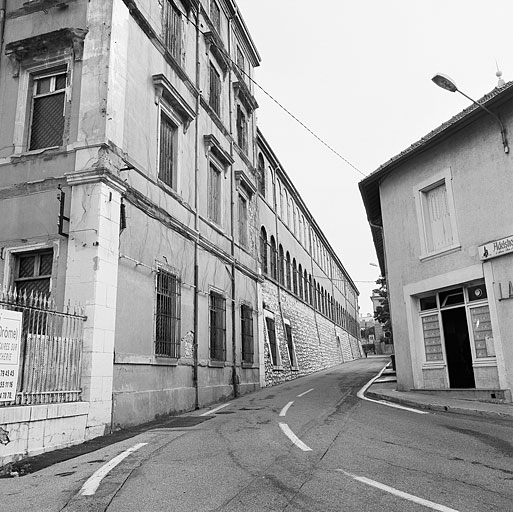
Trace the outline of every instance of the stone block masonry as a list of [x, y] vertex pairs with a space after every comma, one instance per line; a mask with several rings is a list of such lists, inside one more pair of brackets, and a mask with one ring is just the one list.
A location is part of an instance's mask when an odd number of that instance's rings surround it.
[[[359, 341], [345, 330], [315, 310], [306, 303], [271, 281], [267, 280], [262, 285], [262, 298], [264, 306], [264, 312], [260, 318], [263, 323], [264, 341], [264, 352], [265, 386], [271, 386], [300, 377], [358, 358], [362, 355]], [[270, 351], [269, 335], [265, 322], [265, 315], [274, 316], [277, 348], [279, 352], [279, 364], [273, 364]], [[296, 365], [291, 360], [284, 326], [290, 322]]]

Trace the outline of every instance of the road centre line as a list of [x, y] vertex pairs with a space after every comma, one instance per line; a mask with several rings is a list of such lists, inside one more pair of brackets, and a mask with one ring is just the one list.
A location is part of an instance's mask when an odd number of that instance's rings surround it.
[[286, 414], [291, 405], [295, 402], [291, 401], [286, 404], [281, 411], [280, 410], [279, 416], [283, 416], [283, 418]]
[[297, 437], [286, 423], [279, 423], [279, 425], [281, 429], [288, 438], [299, 448], [304, 451], [312, 451], [312, 449], [310, 448]]
[[381, 400], [377, 400], [366, 397], [365, 393], [370, 386], [380, 377], [388, 365], [385, 365], [381, 371], [366, 384], [357, 392], [357, 397], [364, 400], [394, 408], [400, 409], [412, 412], [419, 414], [430, 414], [426, 411], [423, 411], [393, 403], [388, 402]]
[[440, 512], [458, 512], [457, 510], [416, 496], [396, 489], [376, 481], [363, 477], [358, 476], [340, 469], [336, 470], [360, 482], [379, 489], [404, 499]]
[[309, 393], [310, 392], [314, 390], [314, 388], [312, 388], [296, 396], [298, 397], [302, 397]]
[[85, 496], [89, 496], [94, 495], [102, 480], [111, 470], [131, 454], [143, 446], [147, 445], [149, 443], [138, 443], [115, 457], [105, 464], [95, 472], [93, 474], [84, 484], [79, 492], [80, 495]]
[[200, 416], [205, 416], [214, 414], [221, 409], [228, 406], [229, 405], [231, 405], [231, 403], [225, 403], [227, 404], [223, 404], [211, 410], [201, 414]]

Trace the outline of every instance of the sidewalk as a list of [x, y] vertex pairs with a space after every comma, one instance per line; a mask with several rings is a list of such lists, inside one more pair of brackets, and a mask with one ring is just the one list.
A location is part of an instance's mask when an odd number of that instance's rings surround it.
[[513, 404], [509, 403], [495, 403], [461, 399], [413, 392], [397, 391], [395, 372], [391, 368], [387, 367], [380, 377], [377, 378], [365, 393], [366, 397], [376, 400], [382, 400], [395, 403], [402, 405], [419, 409], [477, 416], [495, 419], [509, 419], [513, 421]]

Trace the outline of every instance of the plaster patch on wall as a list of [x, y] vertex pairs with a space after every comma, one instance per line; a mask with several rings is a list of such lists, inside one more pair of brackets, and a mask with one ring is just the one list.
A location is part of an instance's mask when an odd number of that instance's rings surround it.
[[192, 330], [187, 332], [185, 336], [181, 340], [181, 349], [182, 347], [181, 357], [186, 358], [193, 358], [194, 344], [194, 332]]

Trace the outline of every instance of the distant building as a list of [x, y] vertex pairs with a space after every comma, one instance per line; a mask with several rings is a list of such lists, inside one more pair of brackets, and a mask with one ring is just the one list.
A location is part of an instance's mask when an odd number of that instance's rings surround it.
[[[513, 297], [513, 240], [512, 235], [513, 215], [510, 197], [513, 163], [513, 155], [504, 151], [498, 119], [474, 105], [460, 113], [390, 160], [361, 182], [360, 187], [381, 269], [387, 278], [391, 311], [399, 389], [465, 389], [470, 397], [510, 400], [513, 383], [513, 347], [508, 333], [513, 331], [511, 308]], [[485, 96], [479, 102], [501, 118], [509, 135], [513, 130], [513, 83], [508, 83]]]

